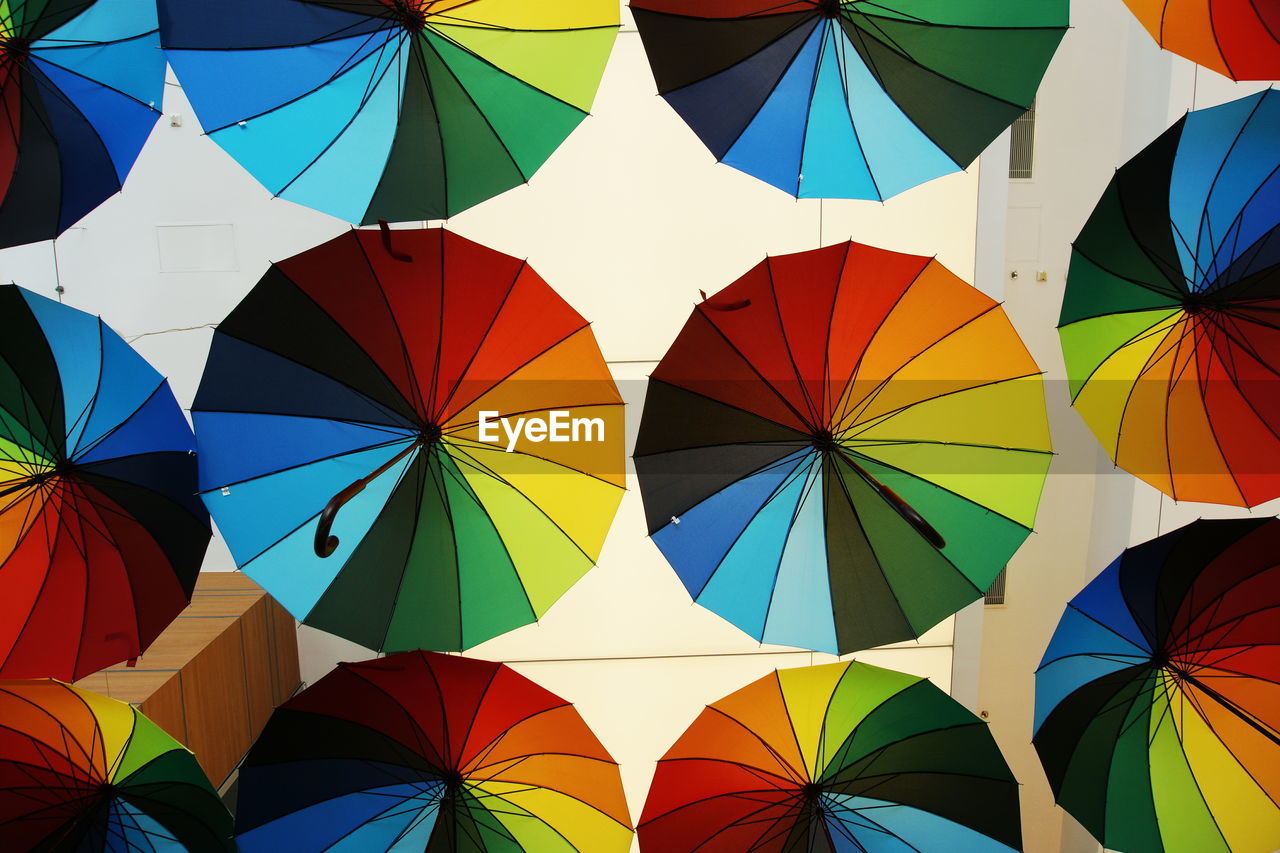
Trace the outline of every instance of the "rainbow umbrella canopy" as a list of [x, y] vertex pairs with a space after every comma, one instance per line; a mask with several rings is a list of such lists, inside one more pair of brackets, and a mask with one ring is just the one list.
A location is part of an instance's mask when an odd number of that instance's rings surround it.
[[770, 259], [699, 305], [651, 377], [634, 456], [651, 535], [696, 601], [764, 642], [842, 653], [915, 637], [982, 595], [1031, 530], [1051, 453], [1040, 372], [999, 305], [933, 260], [849, 243]]
[[47, 680], [0, 681], [0, 834], [7, 850], [131, 853], [220, 853], [232, 851], [232, 819], [191, 753], [130, 705], [59, 682]]
[[160, 114], [166, 64], [160, 51], [155, 4], [128, 0], [7, 0], [0, 4], [0, 188], [0, 248], [55, 238], [120, 189]]
[[50, 676], [73, 680], [139, 655], [189, 602], [210, 535], [208, 515], [195, 494], [197, 484], [193, 434], [166, 381], [100, 319], [11, 285], [0, 286], [0, 674], [8, 678]]
[[953, 853], [1007, 853], [1021, 848], [1018, 785], [984, 723], [925, 679], [850, 661], [820, 666], [777, 671], [709, 705], [659, 762], [638, 829], [641, 850], [650, 853]]
[[915, 0], [633, 0], [630, 4], [661, 94], [719, 160], [798, 197], [884, 199], [936, 177], [964, 169], [1032, 103], [1041, 79], [1068, 25], [1068, 0], [956, 0], [944, 3]]
[[1068, 604], [1036, 675], [1035, 745], [1058, 802], [1109, 849], [1133, 853], [1270, 853], [1280, 847], [1280, 616], [1280, 519], [1200, 521], [1127, 550]]
[[1074, 245], [1060, 321], [1060, 334], [1074, 406], [1119, 466], [1176, 499], [1253, 506], [1280, 496], [1280, 324], [1280, 93], [1270, 91], [1188, 114], [1117, 172]]
[[399, 850], [463, 851], [470, 853], [626, 853], [633, 837], [618, 768], [572, 705], [499, 663], [424, 652], [409, 652], [360, 663], [345, 663], [275, 711], [241, 768], [236, 829], [240, 851]]
[[588, 113], [619, 26], [617, 0], [260, 0], [159, 0], [161, 31], [167, 55], [207, 134], [275, 195], [355, 223], [444, 219], [527, 181]]
[[1280, 10], [1274, 3], [1243, 0], [1124, 0], [1128, 7], [1156, 41], [1164, 48], [1235, 80], [1272, 80], [1280, 77]]
[[439, 229], [376, 233], [355, 230], [273, 267], [218, 328], [194, 406], [203, 497], [239, 566], [303, 622], [378, 650], [461, 650], [537, 619], [593, 566], [624, 490], [623, 405], [588, 324], [526, 264]]

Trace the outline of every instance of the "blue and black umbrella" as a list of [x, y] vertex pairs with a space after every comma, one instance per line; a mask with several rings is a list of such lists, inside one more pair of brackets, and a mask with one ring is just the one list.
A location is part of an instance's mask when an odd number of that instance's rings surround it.
[[55, 238], [120, 189], [158, 118], [164, 87], [165, 62], [160, 49], [155, 5], [145, 0], [8, 0], [0, 4], [0, 195], [0, 248]]

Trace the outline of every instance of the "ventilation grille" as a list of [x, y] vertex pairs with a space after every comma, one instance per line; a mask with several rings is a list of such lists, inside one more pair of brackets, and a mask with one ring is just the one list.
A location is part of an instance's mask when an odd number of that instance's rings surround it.
[[1015, 120], [1011, 128], [1009, 179], [1029, 180], [1033, 178], [1035, 121], [1036, 107], [1034, 101], [1030, 108], [1021, 116]]
[[1005, 604], [1006, 579], [1006, 570], [1002, 569], [989, 588], [985, 595], [984, 604], [989, 606], [994, 605], [1001, 605]]

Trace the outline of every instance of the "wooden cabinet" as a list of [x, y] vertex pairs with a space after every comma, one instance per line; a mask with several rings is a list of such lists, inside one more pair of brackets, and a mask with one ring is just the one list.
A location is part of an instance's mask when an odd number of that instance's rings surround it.
[[201, 574], [191, 603], [131, 668], [122, 664], [76, 682], [79, 686], [138, 706], [149, 718], [191, 749], [215, 786], [222, 785], [268, 720], [272, 710], [296, 691], [300, 682], [295, 619], [250, 579], [239, 572]]

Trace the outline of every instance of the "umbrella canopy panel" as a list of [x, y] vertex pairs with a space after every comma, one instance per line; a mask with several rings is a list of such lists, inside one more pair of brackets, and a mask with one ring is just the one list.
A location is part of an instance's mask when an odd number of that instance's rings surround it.
[[617, 766], [571, 705], [500, 663], [422, 652], [409, 652], [360, 663], [342, 665], [276, 711], [242, 765], [236, 827], [240, 851], [402, 850], [465, 851], [472, 853], [626, 853], [633, 837]]
[[1126, 4], [1151, 35], [1162, 47], [1201, 65], [1236, 80], [1273, 80], [1280, 77], [1280, 10], [1272, 3], [1235, 0], [1125, 0]]
[[166, 64], [160, 49], [155, 5], [135, 0], [7, 0], [0, 5], [0, 200], [0, 248], [53, 239], [120, 190], [160, 114]]
[[[201, 456], [201, 491], [239, 566], [301, 620], [371, 648], [461, 650], [537, 619], [594, 565], [624, 489], [623, 405], [588, 324], [526, 264], [439, 229], [387, 232], [354, 231], [274, 266], [217, 330], [193, 410]], [[548, 422], [556, 413], [595, 425], [564, 442], [523, 433], [517, 441], [492, 439], [496, 416]], [[329, 520], [337, 539], [327, 557], [314, 550]]]
[[0, 681], [0, 818], [0, 827], [7, 849], [50, 853], [54, 851], [156, 853], [179, 850], [194, 853], [232, 852], [232, 818], [189, 751], [129, 705], [52, 680]]
[[165, 379], [99, 319], [9, 284], [0, 288], [0, 672], [7, 677], [52, 676], [72, 680], [139, 655], [189, 602], [210, 536], [208, 515], [198, 498], [194, 436]]
[[1035, 745], [1059, 803], [1109, 849], [1146, 853], [1269, 853], [1280, 846], [1280, 585], [1280, 519], [1200, 521], [1127, 550], [1068, 604], [1036, 675]]
[[964, 0], [942, 4], [925, 0], [847, 0], [635, 0], [630, 4], [661, 94], [719, 160], [798, 197], [884, 199], [939, 176], [965, 168], [1029, 106], [1068, 23], [1068, 0]]
[[841, 653], [916, 637], [982, 594], [1031, 530], [1051, 452], [1040, 372], [999, 305], [932, 260], [850, 243], [769, 259], [697, 308], [651, 378], [634, 456], [651, 535], [697, 601], [763, 641]]
[[1269, 91], [1187, 115], [1117, 172], [1074, 245], [1060, 321], [1060, 333], [1074, 406], [1118, 465], [1174, 498], [1251, 507], [1280, 495], [1280, 395], [1276, 392], [1280, 354], [1280, 93]]
[[619, 10], [615, 0], [339, 0], [327, 3], [309, 0], [160, 0], [161, 32], [167, 55], [206, 132], [273, 194], [354, 223], [444, 219], [527, 181], [589, 112], [618, 28]]
[[1008, 853], [1021, 848], [1018, 785], [984, 723], [925, 679], [854, 662], [777, 671], [708, 706], [659, 762], [638, 830], [642, 850], [658, 853], [816, 853], [952, 853]]

